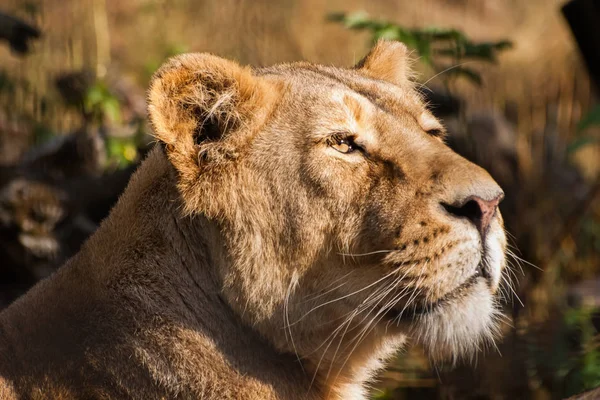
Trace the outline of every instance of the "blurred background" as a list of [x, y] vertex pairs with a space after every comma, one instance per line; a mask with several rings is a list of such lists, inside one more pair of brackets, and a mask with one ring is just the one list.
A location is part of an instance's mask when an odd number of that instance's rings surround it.
[[382, 37], [406, 42], [413, 51], [419, 80], [435, 114], [442, 118], [450, 131], [449, 144], [458, 152], [489, 170], [507, 194], [501, 206], [510, 238], [512, 259], [502, 297], [506, 315], [503, 340], [468, 363], [454, 367], [431, 365], [418, 347], [405, 351], [380, 377], [373, 390], [373, 399], [560, 399], [600, 386], [600, 114], [595, 79], [600, 76], [600, 0], [583, 0], [485, 0], [2, 0], [0, 7], [0, 308], [4, 307], [74, 254], [107, 214], [151, 144], [145, 109], [145, 90], [152, 74], [168, 56], [190, 51], [206, 51], [254, 65], [303, 60], [349, 67], [364, 56], [375, 39]]

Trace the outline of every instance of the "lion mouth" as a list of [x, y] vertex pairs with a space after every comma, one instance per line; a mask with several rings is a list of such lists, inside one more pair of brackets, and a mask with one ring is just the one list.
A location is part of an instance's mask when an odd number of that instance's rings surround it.
[[475, 273], [459, 286], [433, 302], [415, 304], [409, 307], [402, 307], [402, 309], [391, 309], [386, 312], [386, 317], [391, 320], [396, 322], [405, 321], [413, 321], [420, 317], [433, 313], [442, 306], [452, 301], [460, 298], [466, 295], [469, 290], [478, 282], [479, 278], [485, 279], [485, 275], [482, 268], [478, 268]]

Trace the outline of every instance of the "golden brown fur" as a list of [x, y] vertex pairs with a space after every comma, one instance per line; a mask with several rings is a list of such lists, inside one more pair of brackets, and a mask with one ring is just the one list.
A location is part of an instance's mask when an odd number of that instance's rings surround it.
[[300, 63], [252, 70], [209, 54], [188, 54], [172, 59], [155, 74], [149, 93], [149, 113], [160, 145], [150, 153], [107, 220], [72, 260], [0, 315], [0, 398], [55, 398], [360, 399], [365, 396], [364, 384], [409, 337], [418, 341], [437, 359], [469, 355], [493, 335], [495, 323], [495, 296], [504, 263], [505, 238], [496, 205], [502, 192], [486, 172], [453, 153], [442, 143], [443, 127], [425, 109], [409, 78], [405, 46], [382, 41], [354, 70]]

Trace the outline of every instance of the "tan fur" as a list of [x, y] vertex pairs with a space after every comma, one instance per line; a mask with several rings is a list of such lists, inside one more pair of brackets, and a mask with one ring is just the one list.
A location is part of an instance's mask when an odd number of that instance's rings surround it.
[[365, 58], [354, 67], [359, 69], [365, 74], [376, 79], [380, 79], [402, 86], [410, 83], [410, 60], [407, 54], [409, 49], [403, 43], [397, 42], [385, 42], [385, 45], [381, 45], [382, 42], [375, 46]]
[[[252, 69], [207, 54], [191, 54], [175, 57], [156, 73], [149, 91], [149, 112], [159, 144], [145, 160], [108, 218], [71, 261], [0, 314], [0, 398], [114, 398], [297, 399], [364, 399], [368, 380], [410, 338], [426, 346], [435, 360], [468, 356], [493, 336], [496, 312], [495, 297], [504, 264], [505, 238], [499, 212], [484, 236], [469, 221], [450, 214], [442, 204], [458, 205], [475, 196], [492, 200], [502, 193], [486, 172], [451, 152], [438, 136], [442, 126], [427, 112], [407, 76], [405, 47], [382, 41], [356, 68], [346, 69], [299, 63]], [[363, 149], [344, 154], [335, 149], [340, 137], [351, 137]], [[490, 277], [476, 277], [480, 265]], [[429, 314], [414, 313], [430, 306]]]

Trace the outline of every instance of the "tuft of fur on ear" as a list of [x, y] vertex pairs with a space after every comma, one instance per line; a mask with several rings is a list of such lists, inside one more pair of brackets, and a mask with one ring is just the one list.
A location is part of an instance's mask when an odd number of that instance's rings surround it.
[[407, 47], [402, 43], [397, 41], [379, 40], [366, 56], [354, 67], [372, 78], [384, 80], [397, 85], [403, 85], [408, 82], [412, 77], [411, 63]]

